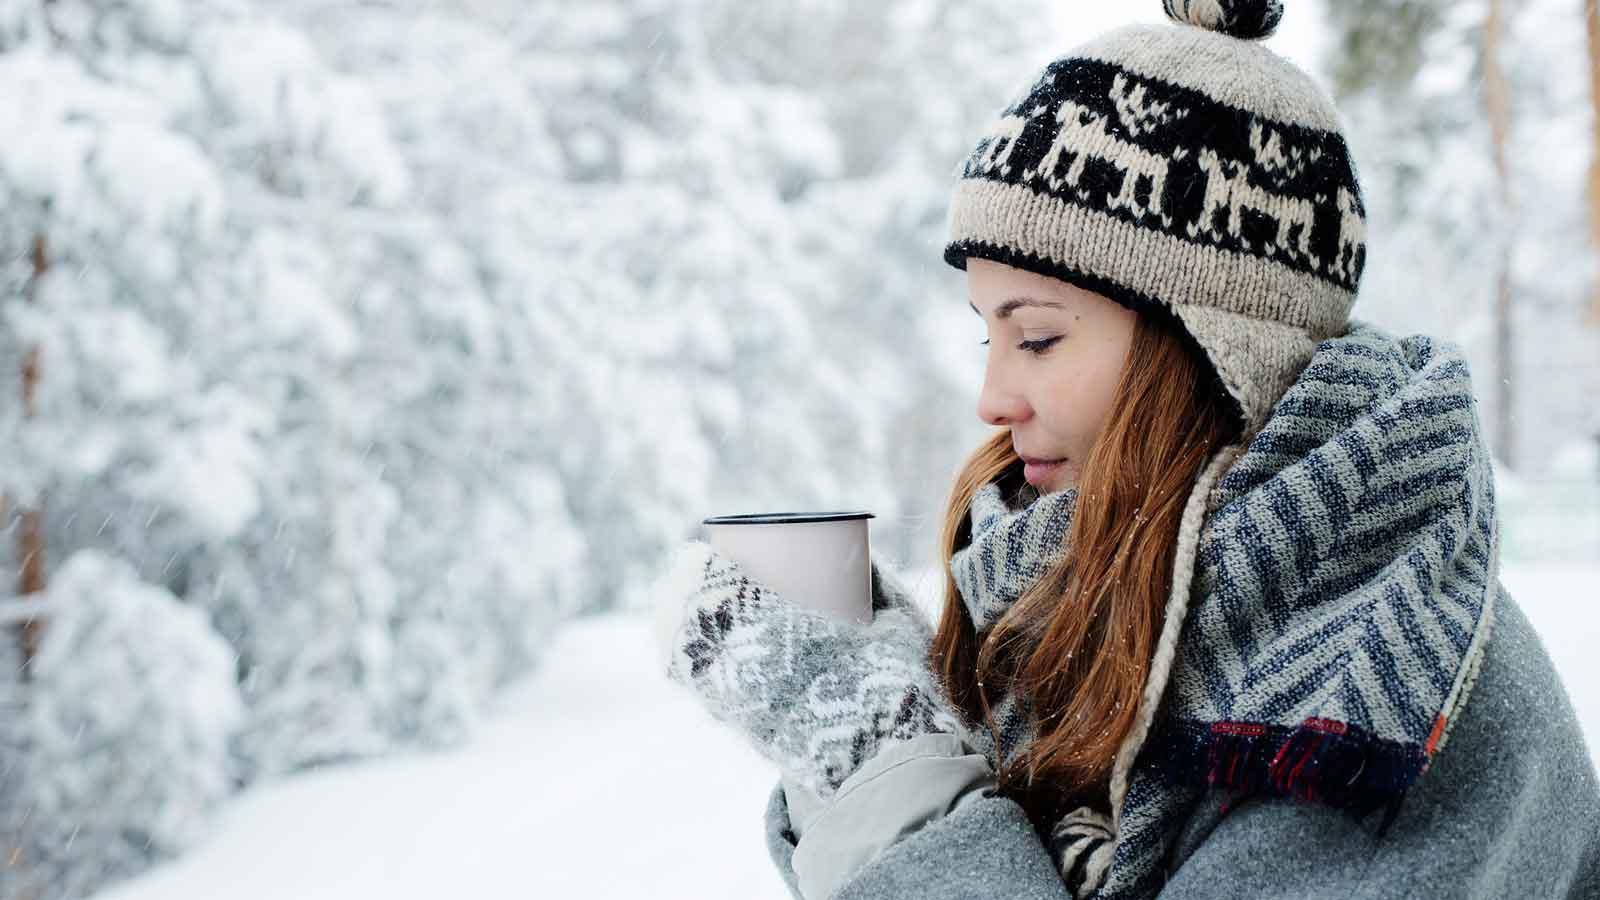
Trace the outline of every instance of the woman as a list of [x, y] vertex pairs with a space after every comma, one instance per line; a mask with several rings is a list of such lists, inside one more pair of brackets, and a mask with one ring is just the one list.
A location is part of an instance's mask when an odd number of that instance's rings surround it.
[[1600, 896], [1600, 791], [1570, 704], [1539, 641], [1499, 580], [1494, 482], [1460, 348], [1419, 334], [1402, 339], [1349, 316], [1365, 257], [1361, 191], [1331, 102], [1302, 72], [1256, 43], [1282, 16], [1279, 3], [1166, 0], [1171, 25], [1117, 29], [1056, 60], [1004, 110], [959, 171], [945, 260], [967, 272], [970, 299], [993, 338], [978, 413], [998, 430], [963, 466], [950, 499], [942, 548], [949, 571], [941, 620], [931, 633], [898, 583], [873, 561], [874, 623], [855, 627], [790, 605], [702, 543], [688, 543], [661, 589], [660, 633], [667, 672], [777, 764], [783, 775], [767, 809], [767, 845], [796, 898]]

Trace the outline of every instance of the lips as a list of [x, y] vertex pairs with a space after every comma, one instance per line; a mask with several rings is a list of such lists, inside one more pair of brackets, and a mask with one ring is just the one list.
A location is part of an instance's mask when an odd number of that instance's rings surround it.
[[1026, 464], [1033, 465], [1045, 465], [1060, 462], [1064, 460], [1064, 458], [1053, 459], [1049, 458], [1033, 457], [1019, 454], [1019, 458]]
[[1065, 460], [1049, 461], [1037, 461], [1024, 456], [1025, 464], [1023, 472], [1025, 480], [1036, 487], [1043, 488], [1060, 469]]

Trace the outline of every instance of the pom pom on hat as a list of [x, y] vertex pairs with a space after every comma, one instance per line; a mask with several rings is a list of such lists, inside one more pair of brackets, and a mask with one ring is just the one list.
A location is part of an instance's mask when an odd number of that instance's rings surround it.
[[1282, 19], [1283, 7], [1281, 0], [1162, 0], [1166, 13], [1173, 20], [1243, 39], [1260, 39], [1271, 35]]

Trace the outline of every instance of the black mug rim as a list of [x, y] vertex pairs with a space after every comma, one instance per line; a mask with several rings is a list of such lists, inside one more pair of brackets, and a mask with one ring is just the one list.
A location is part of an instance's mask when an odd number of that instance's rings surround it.
[[864, 511], [825, 511], [823, 512], [788, 512], [730, 515], [711, 517], [702, 520], [702, 524], [708, 525], [729, 524], [785, 524], [826, 522], [875, 518], [875, 514]]

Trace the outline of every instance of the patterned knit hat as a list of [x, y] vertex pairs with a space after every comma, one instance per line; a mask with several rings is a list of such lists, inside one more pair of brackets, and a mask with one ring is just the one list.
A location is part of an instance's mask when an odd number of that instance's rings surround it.
[[1164, 0], [1165, 12], [1179, 25], [1134, 25], [1107, 32], [1053, 61], [1002, 112], [960, 167], [949, 213], [945, 261], [963, 270], [969, 257], [983, 258], [1070, 282], [1144, 313], [1177, 318], [1234, 401], [1248, 437], [1258, 431], [1323, 339], [1344, 332], [1365, 261], [1365, 216], [1360, 187], [1332, 100], [1300, 69], [1255, 41], [1273, 32], [1283, 13], [1278, 0]]

